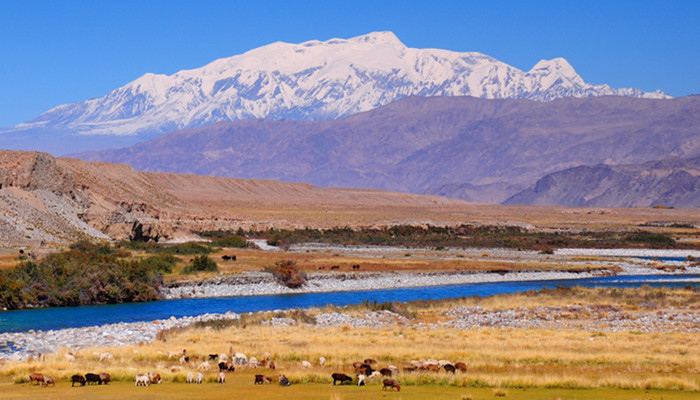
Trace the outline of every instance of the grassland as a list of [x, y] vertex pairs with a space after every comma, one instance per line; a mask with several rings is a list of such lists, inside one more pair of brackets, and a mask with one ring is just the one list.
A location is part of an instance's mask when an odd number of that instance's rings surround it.
[[[638, 312], [652, 310], [663, 312], [671, 308], [690, 313], [699, 313], [700, 297], [696, 289], [576, 289], [551, 290], [515, 295], [384, 305], [368, 304], [342, 308], [330, 307], [304, 311], [246, 314], [239, 320], [228, 323], [207, 323], [163, 333], [156, 342], [133, 347], [82, 350], [76, 353], [76, 362], [65, 361], [62, 353], [46, 356], [45, 360], [0, 364], [0, 389], [11, 398], [31, 398], [40, 394], [63, 398], [78, 398], [87, 394], [95, 399], [116, 397], [210, 398], [222, 395], [234, 395], [245, 398], [263, 395], [269, 399], [357, 399], [394, 397], [404, 399], [444, 398], [449, 399], [483, 399], [500, 397], [523, 399], [599, 399], [603, 398], [654, 399], [691, 399], [700, 396], [700, 334], [696, 331], [649, 332], [633, 331], [616, 332], [612, 329], [529, 329], [498, 327], [467, 329], [456, 329], [439, 323], [450, 318], [448, 311], [458, 307], [481, 306], [485, 312], [549, 306], [585, 305], [614, 306], [627, 311], [632, 319]], [[364, 389], [356, 386], [332, 387], [331, 372], [342, 371], [353, 377], [352, 362], [374, 357], [382, 367], [393, 364], [401, 368], [413, 360], [432, 358], [466, 362], [468, 369], [464, 374], [417, 372], [399, 374], [402, 392], [383, 393], [377, 380]], [[270, 352], [278, 367], [275, 371], [267, 369], [241, 369], [228, 374], [226, 385], [215, 385], [215, 371], [206, 372], [208, 383], [198, 387], [184, 384], [184, 375], [212, 353], [227, 353], [231, 350], [260, 358], [264, 352]], [[340, 312], [359, 317], [373, 310], [389, 308], [410, 318], [410, 323], [400, 322], [386, 326], [360, 328], [348, 326], [323, 327], [301, 323], [291, 326], [275, 326], [267, 324], [275, 318], [285, 317], [309, 322], [322, 313]], [[71, 388], [68, 381], [73, 373], [110, 372], [115, 382], [107, 387]], [[164, 378], [164, 384], [149, 388], [135, 388], [132, 384], [134, 373], [157, 370]], [[252, 384], [255, 373], [272, 375], [284, 373], [294, 384], [286, 389], [275, 385], [262, 387]], [[31, 387], [26, 381], [28, 372], [39, 371], [61, 379], [56, 388]], [[167, 354], [184, 348], [191, 357], [200, 359], [183, 366]], [[94, 352], [111, 351], [116, 356], [112, 362], [100, 362]], [[301, 369], [302, 359], [314, 363], [312, 369]], [[316, 363], [321, 355], [328, 359], [325, 366]]]

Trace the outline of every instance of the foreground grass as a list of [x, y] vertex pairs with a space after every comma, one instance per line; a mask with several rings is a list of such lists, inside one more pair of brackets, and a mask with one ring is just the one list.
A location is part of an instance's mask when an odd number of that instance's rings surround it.
[[359, 387], [352, 385], [334, 387], [330, 384], [307, 384], [282, 387], [275, 384], [262, 386], [253, 384], [249, 376], [239, 376], [234, 374], [227, 377], [227, 383], [223, 385], [211, 383], [200, 385], [187, 385], [182, 383], [154, 385], [146, 388], [136, 387], [130, 383], [116, 383], [105, 386], [78, 387], [72, 388], [67, 384], [60, 384], [55, 387], [44, 388], [24, 384], [20, 385], [0, 384], [0, 389], [5, 399], [88, 399], [95, 400], [121, 398], [150, 400], [154, 398], [163, 399], [202, 399], [229, 398], [246, 399], [263, 397], [272, 400], [280, 399], [299, 400], [351, 400], [384, 399], [418, 400], [429, 399], [464, 400], [496, 399], [501, 398], [527, 400], [558, 399], [594, 400], [609, 399], [632, 400], [684, 400], [697, 398], [697, 393], [664, 391], [599, 389], [587, 390], [557, 389], [512, 389], [466, 388], [435, 385], [403, 386], [401, 392], [382, 392], [380, 384], [372, 384], [366, 387]]

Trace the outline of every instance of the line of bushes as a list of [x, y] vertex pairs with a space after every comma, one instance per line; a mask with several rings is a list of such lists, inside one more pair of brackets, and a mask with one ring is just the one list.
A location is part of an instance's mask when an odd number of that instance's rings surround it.
[[39, 262], [25, 261], [15, 268], [0, 271], [0, 306], [9, 309], [17, 309], [31, 307], [64, 306], [116, 303], [138, 301], [149, 301], [158, 299], [158, 290], [162, 283], [164, 273], [170, 273], [177, 262], [177, 258], [168, 254], [158, 254], [138, 260], [127, 260], [131, 254], [121, 248], [86, 242], [77, 242], [66, 251], [49, 255]]
[[488, 248], [495, 247], [545, 251], [563, 247], [584, 248], [650, 247], [657, 248], [700, 248], [699, 244], [689, 243], [678, 243], [671, 236], [661, 233], [653, 233], [641, 230], [629, 232], [607, 231], [590, 232], [560, 231], [548, 232], [532, 231], [516, 226], [484, 225], [464, 225], [448, 227], [402, 225], [383, 228], [371, 228], [355, 229], [343, 227], [324, 230], [310, 229], [253, 231], [245, 234], [251, 236], [266, 237], [269, 244], [284, 247], [294, 244], [315, 242], [339, 245], [365, 245], [419, 247], [441, 249], [448, 247], [465, 248]]

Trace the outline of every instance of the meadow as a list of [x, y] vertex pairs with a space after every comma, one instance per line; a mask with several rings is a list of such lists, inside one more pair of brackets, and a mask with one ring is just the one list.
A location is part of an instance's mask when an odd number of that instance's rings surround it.
[[[683, 310], [688, 313], [698, 313], [700, 298], [697, 289], [589, 289], [576, 288], [551, 290], [513, 295], [393, 304], [365, 304], [353, 306], [245, 314], [239, 320], [210, 322], [162, 333], [155, 342], [138, 346], [107, 349], [85, 349], [75, 352], [76, 361], [70, 362], [63, 358], [68, 349], [40, 360], [0, 364], [0, 390], [11, 398], [32, 398], [38, 395], [59, 398], [79, 398], [88, 394], [95, 399], [127, 396], [134, 398], [208, 398], [229, 394], [247, 398], [264, 394], [267, 399], [348, 399], [393, 397], [404, 399], [434, 398], [461, 399], [512, 398], [523, 399], [599, 399], [603, 398], [654, 399], [692, 399], [700, 395], [700, 334], [697, 330], [659, 331], [616, 331], [612, 329], [587, 329], [585, 314], [580, 317], [582, 324], [580, 329], [529, 329], [500, 326], [458, 329], [440, 323], [450, 319], [449, 311], [459, 307], [482, 307], [485, 312], [560, 306], [583, 305], [614, 306], [626, 311], [630, 318], [637, 318], [643, 310]], [[354, 377], [352, 362], [375, 358], [381, 368], [393, 364], [401, 369], [413, 360], [433, 358], [467, 363], [467, 373], [403, 372], [397, 377], [403, 389], [399, 392], [383, 392], [379, 379], [362, 388], [354, 385], [334, 387], [330, 376], [332, 372], [343, 372]], [[268, 351], [277, 365], [276, 371], [265, 368], [241, 368], [227, 374], [227, 384], [217, 386], [215, 367], [205, 374], [207, 381], [202, 386], [184, 384], [184, 376], [212, 353], [228, 353], [232, 351], [259, 358]], [[395, 323], [369, 327], [341, 326], [321, 327], [313, 323], [320, 314], [341, 313], [360, 318], [369, 312], [387, 310], [400, 317]], [[71, 388], [69, 382], [71, 374], [108, 371], [114, 381], [107, 386]], [[132, 381], [136, 372], [160, 372], [165, 382], [148, 388], [135, 388]], [[286, 375], [292, 383], [291, 387], [253, 385], [254, 374]], [[27, 384], [28, 373], [41, 371], [60, 380], [56, 387], [42, 388]], [[186, 349], [192, 360], [184, 366], [167, 353]], [[98, 354], [107, 351], [114, 353], [114, 360], [100, 362]], [[300, 367], [303, 360], [313, 363], [310, 369]], [[318, 361], [322, 355], [327, 361], [322, 367]], [[287, 321], [285, 327], [273, 322], [281, 320]]]

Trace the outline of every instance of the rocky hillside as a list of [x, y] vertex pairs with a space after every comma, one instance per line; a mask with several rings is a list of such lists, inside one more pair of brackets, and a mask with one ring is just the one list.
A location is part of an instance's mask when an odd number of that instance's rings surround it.
[[376, 109], [339, 120], [302, 122], [296, 121], [248, 120], [216, 124], [197, 129], [176, 131], [128, 148], [80, 154], [86, 160], [126, 163], [140, 170], [251, 178], [273, 179], [331, 187], [366, 187], [414, 193], [428, 193], [486, 203], [500, 203], [535, 182], [544, 175], [580, 165], [641, 163], [670, 156], [691, 157], [700, 156], [700, 95], [674, 99], [656, 100], [618, 97], [568, 98], [545, 103], [527, 100], [492, 100], [469, 97], [410, 97]]
[[[5, 245], [32, 243], [36, 244], [69, 241], [81, 238], [167, 240], [183, 240], [195, 238], [191, 230], [284, 227], [297, 228], [298, 214], [305, 210], [316, 210], [320, 213], [337, 213], [342, 219], [342, 211], [354, 208], [375, 208], [404, 207], [408, 209], [459, 205], [463, 202], [431, 196], [417, 196], [373, 190], [333, 189], [320, 188], [307, 184], [141, 172], [123, 164], [93, 163], [75, 159], [57, 158], [45, 153], [32, 152], [0, 151], [0, 241]], [[254, 211], [265, 207], [270, 211], [261, 216]], [[345, 226], [353, 222], [339, 220], [334, 225]]]
[[542, 178], [533, 186], [509, 198], [504, 204], [559, 205], [578, 207], [593, 207], [613, 204], [617, 206], [630, 207], [667, 206], [671, 207], [700, 208], [700, 156], [691, 159], [669, 158], [660, 161], [641, 164], [616, 166], [601, 164], [593, 166], [581, 166], [550, 174]]

